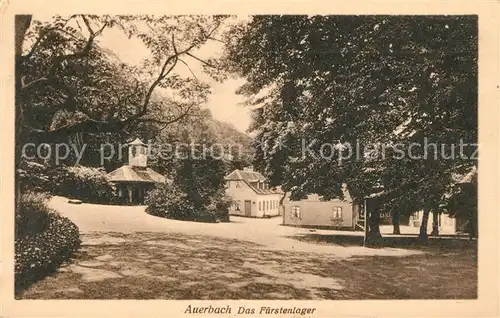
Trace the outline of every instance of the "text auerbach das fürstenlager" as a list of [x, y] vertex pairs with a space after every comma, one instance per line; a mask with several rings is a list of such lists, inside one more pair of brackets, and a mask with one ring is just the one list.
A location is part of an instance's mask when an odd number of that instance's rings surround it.
[[257, 308], [239, 306], [234, 312], [233, 309], [230, 305], [224, 307], [220, 306], [195, 306], [189, 305], [184, 312], [186, 314], [229, 314], [233, 313], [245, 315], [246, 314], [276, 315], [285, 314], [306, 315], [315, 313], [316, 308], [286, 307], [271, 307], [267, 306], [255, 307]]

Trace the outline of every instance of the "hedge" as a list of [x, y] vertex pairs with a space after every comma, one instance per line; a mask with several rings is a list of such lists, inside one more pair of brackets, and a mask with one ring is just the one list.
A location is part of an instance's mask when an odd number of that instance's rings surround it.
[[[47, 208], [43, 200], [43, 195], [29, 193], [22, 195], [20, 208], [16, 215], [15, 265], [15, 285], [16, 293], [20, 291], [33, 282], [47, 275], [54, 270], [61, 264], [69, 259], [80, 246], [79, 232], [77, 226], [67, 218], [60, 216], [54, 211]], [[22, 222], [28, 218], [37, 214], [36, 222]]]
[[54, 194], [84, 201], [90, 203], [114, 203], [117, 199], [116, 190], [113, 184], [109, 179], [106, 173], [103, 169], [83, 166], [67, 166], [56, 169], [53, 181], [54, 181]]
[[51, 166], [29, 161], [21, 161], [21, 169], [17, 170], [20, 177], [21, 187], [23, 191], [47, 192], [53, 195], [58, 195], [74, 199], [78, 199], [90, 203], [117, 203], [117, 198], [115, 186], [109, 179], [105, 170], [101, 168], [88, 167], [79, 165], [73, 166], [63, 166], [51, 167]]

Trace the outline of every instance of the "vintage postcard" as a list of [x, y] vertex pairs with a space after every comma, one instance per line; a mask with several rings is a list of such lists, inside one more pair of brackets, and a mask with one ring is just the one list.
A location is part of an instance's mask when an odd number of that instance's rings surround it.
[[498, 173], [499, 3], [494, 1], [351, 1], [278, 2], [238, 1], [87, 1], [9, 1], [1, 2], [2, 83], [2, 316], [13, 317], [494, 317], [499, 315]]

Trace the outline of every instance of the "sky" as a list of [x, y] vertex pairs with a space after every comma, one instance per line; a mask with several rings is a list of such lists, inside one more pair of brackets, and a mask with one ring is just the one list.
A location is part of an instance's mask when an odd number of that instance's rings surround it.
[[[250, 109], [242, 105], [244, 101], [244, 97], [234, 94], [237, 88], [244, 83], [244, 79], [229, 79], [222, 83], [218, 83], [202, 72], [201, 63], [189, 57], [185, 59], [194, 74], [201, 80], [210, 83], [212, 88], [212, 93], [209, 97], [208, 102], [204, 106], [210, 110], [214, 118], [220, 121], [232, 124], [240, 131], [245, 133], [250, 124]], [[99, 45], [113, 51], [119, 58], [122, 62], [134, 65], [149, 57], [149, 51], [139, 39], [133, 38], [129, 39], [121, 30], [108, 28], [104, 30], [103, 34], [96, 39]], [[215, 41], [209, 41], [198, 51], [192, 52], [201, 58], [213, 57], [222, 52], [223, 44]], [[177, 63], [175, 71], [182, 75], [190, 75], [190, 70], [183, 64]], [[43, 21], [51, 21], [51, 16], [35, 16], [32, 18]]]

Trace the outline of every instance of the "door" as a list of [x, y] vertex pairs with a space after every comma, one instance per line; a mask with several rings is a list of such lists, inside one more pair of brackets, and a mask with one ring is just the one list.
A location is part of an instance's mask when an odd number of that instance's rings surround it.
[[136, 204], [139, 204], [140, 202], [140, 192], [138, 187], [133, 187], [132, 190], [132, 202]]
[[249, 200], [245, 200], [245, 204], [244, 208], [245, 216], [251, 216], [251, 201]]

